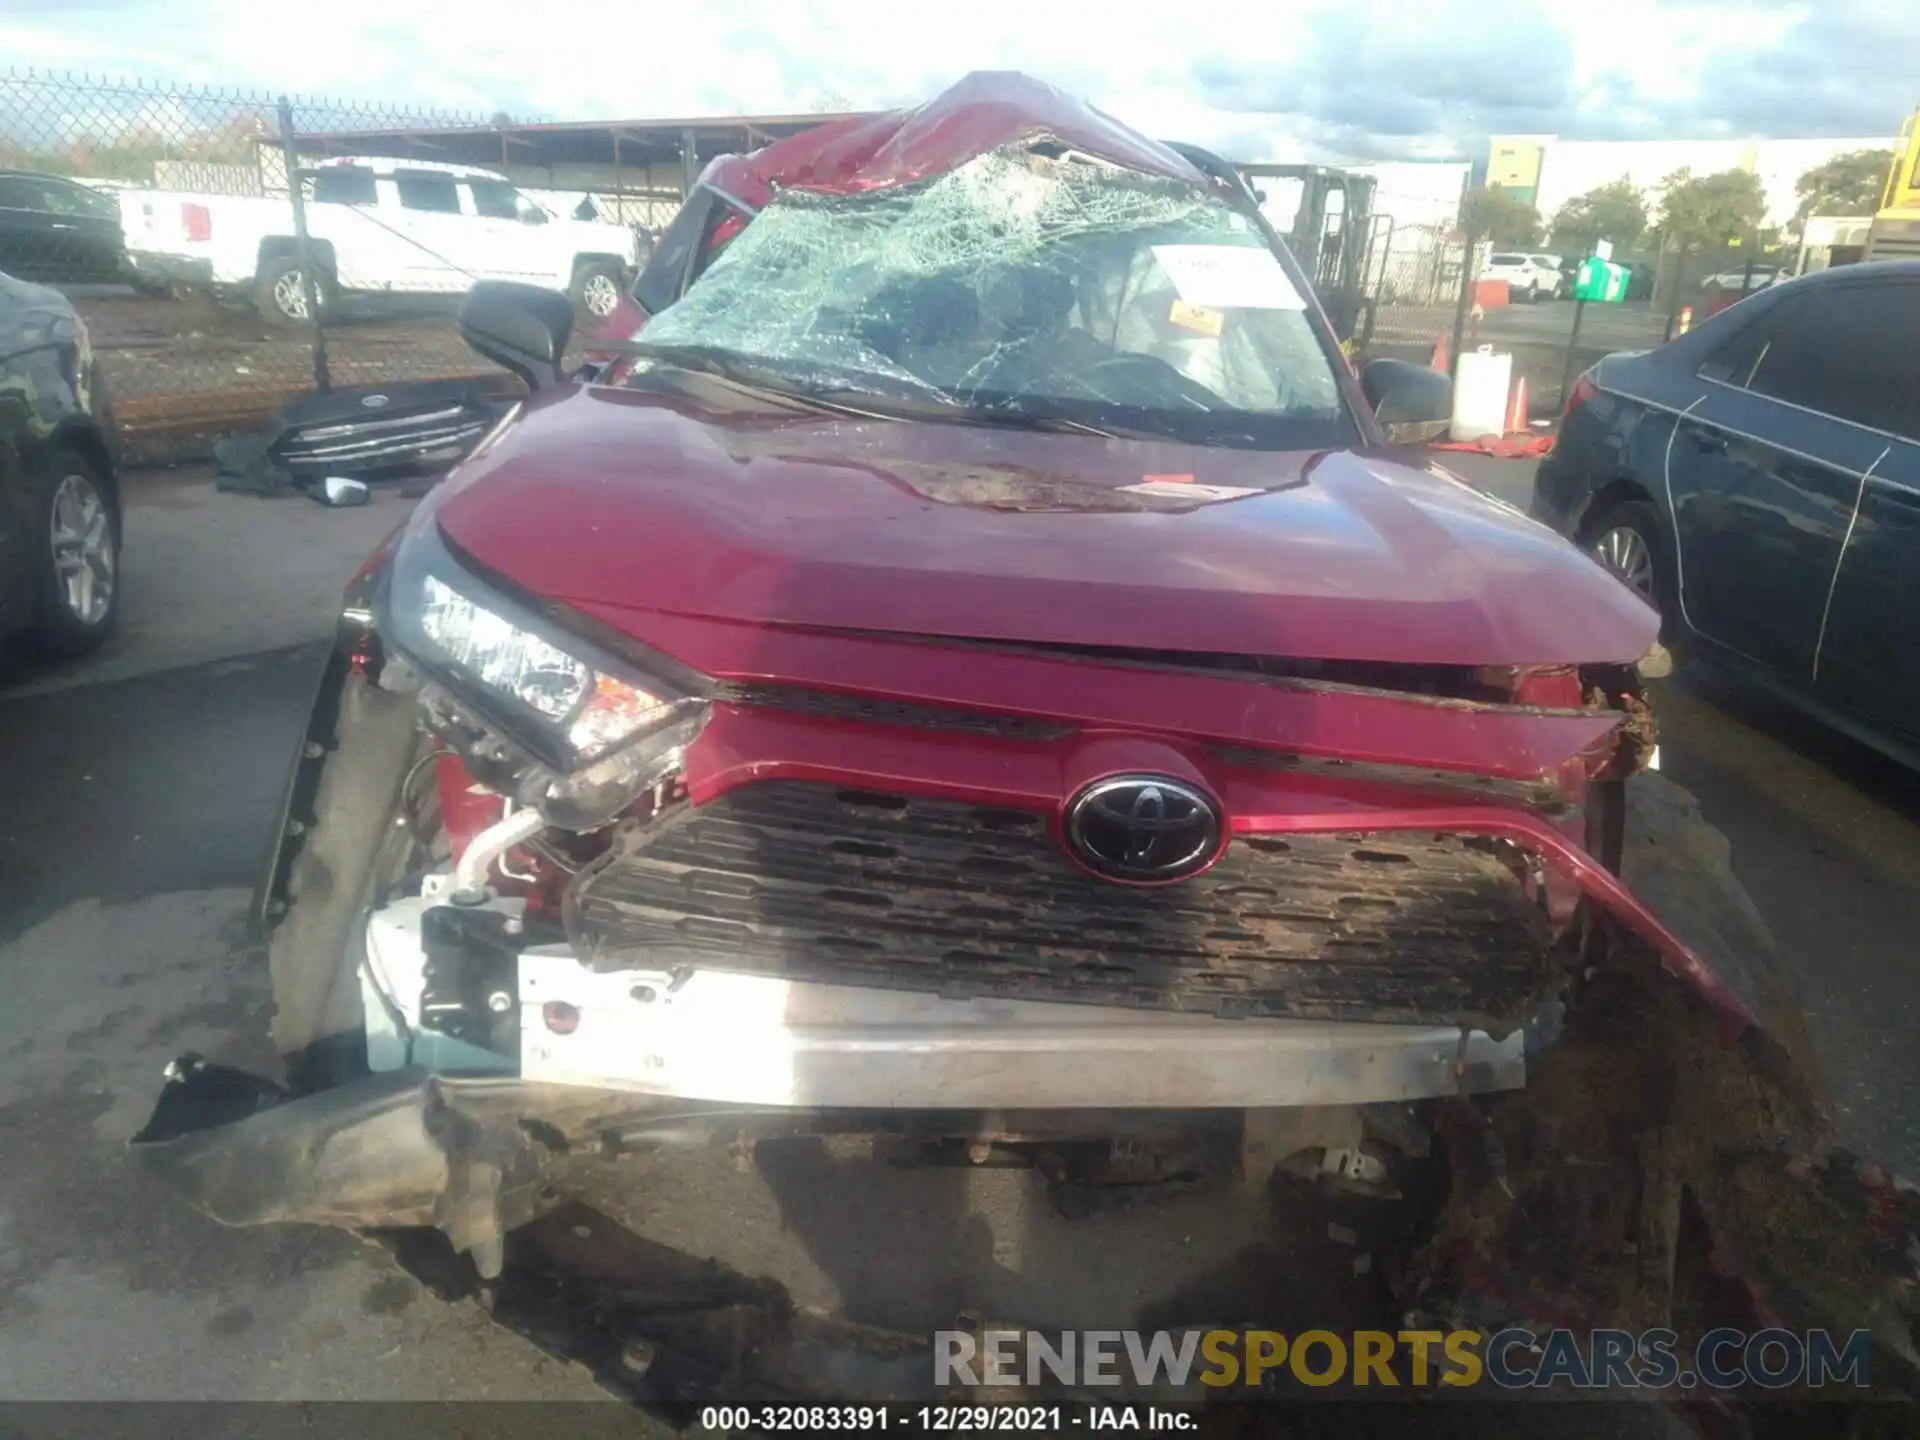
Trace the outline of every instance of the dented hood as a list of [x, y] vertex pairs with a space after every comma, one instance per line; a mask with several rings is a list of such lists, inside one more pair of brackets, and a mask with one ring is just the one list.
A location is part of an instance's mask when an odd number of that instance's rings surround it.
[[541, 402], [438, 493], [438, 522], [453, 544], [529, 591], [613, 616], [650, 611], [740, 622], [1034, 643], [1429, 664], [1482, 665], [1637, 661], [1655, 641], [1656, 615], [1625, 587], [1543, 527], [1441, 472], [1352, 451], [1277, 454], [962, 425], [718, 413], [640, 392], [565, 386]]
[[855, 115], [828, 122], [744, 156], [725, 156], [708, 170], [707, 177], [723, 191], [757, 209], [765, 204], [773, 187], [848, 194], [912, 183], [954, 170], [979, 157], [1007, 147], [1053, 143], [1135, 171], [1206, 185], [1207, 179], [1179, 154], [1052, 86], [1014, 72], [974, 72], [920, 106], [872, 115]]

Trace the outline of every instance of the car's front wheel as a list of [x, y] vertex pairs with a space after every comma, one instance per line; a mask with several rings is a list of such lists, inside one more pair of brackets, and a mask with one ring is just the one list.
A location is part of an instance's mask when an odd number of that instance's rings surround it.
[[97, 648], [111, 631], [119, 610], [120, 527], [109, 484], [94, 463], [76, 451], [64, 448], [51, 451], [36, 467], [32, 479], [37, 557], [36, 610], [28, 640], [39, 650], [54, 658], [76, 657]]
[[1662, 637], [1670, 642], [1678, 613], [1669, 533], [1654, 505], [1637, 500], [1616, 504], [1595, 520], [1587, 531], [1590, 554], [1662, 614]]
[[1523, 302], [1530, 305], [1538, 302], [1539, 295], [1537, 283], [1529, 282], [1521, 294]]
[[[254, 287], [254, 306], [263, 320], [276, 327], [293, 327], [311, 324], [307, 279], [299, 261], [290, 255], [271, 260], [262, 266]], [[326, 275], [315, 275], [315, 294], [323, 316], [328, 308], [328, 281]]]

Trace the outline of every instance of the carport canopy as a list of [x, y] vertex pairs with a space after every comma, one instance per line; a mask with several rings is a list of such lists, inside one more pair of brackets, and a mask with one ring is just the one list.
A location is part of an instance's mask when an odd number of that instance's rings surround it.
[[638, 170], [651, 176], [673, 166], [683, 197], [707, 160], [725, 153], [744, 153], [854, 112], [561, 122], [401, 126], [301, 134], [296, 143], [304, 156], [373, 155], [461, 164], [512, 171], [610, 170], [616, 188], [622, 175]]

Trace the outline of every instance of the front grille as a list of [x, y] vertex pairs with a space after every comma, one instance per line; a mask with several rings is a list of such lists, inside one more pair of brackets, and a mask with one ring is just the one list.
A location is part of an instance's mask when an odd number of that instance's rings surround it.
[[595, 969], [692, 964], [800, 979], [938, 993], [1130, 1006], [1238, 1017], [1279, 1016], [1471, 1025], [1501, 1034], [1529, 1018], [1556, 987], [1551, 930], [1509, 863], [1489, 842], [1436, 835], [1241, 837], [1205, 876], [1161, 890], [1132, 889], [1087, 877], [1064, 858], [1040, 815], [797, 782], [766, 782], [739, 787], [707, 805], [683, 809], [582, 875], [572, 894], [569, 932]]
[[419, 415], [296, 428], [288, 432], [276, 448], [276, 458], [291, 471], [359, 470], [432, 462], [453, 463], [474, 447], [495, 422], [491, 412], [481, 407], [454, 406]]
[[270, 452], [277, 464], [297, 475], [394, 471], [423, 466], [448, 466], [465, 456], [498, 421], [498, 405], [479, 382], [469, 381], [404, 382], [381, 390], [353, 390], [297, 399], [282, 410]]

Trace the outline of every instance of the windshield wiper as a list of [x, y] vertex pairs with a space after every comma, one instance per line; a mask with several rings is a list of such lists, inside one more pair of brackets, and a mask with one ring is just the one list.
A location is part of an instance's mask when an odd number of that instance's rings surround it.
[[919, 382], [925, 395], [889, 395], [845, 385], [825, 389], [790, 387], [780, 373], [701, 346], [649, 345], [641, 340], [618, 345], [617, 352], [716, 377], [742, 391], [826, 413], [858, 418], [906, 420], [914, 419], [989, 425], [1048, 433], [1076, 434], [1099, 438], [1169, 438], [1152, 432], [1124, 432], [1082, 421], [1051, 411], [1011, 406], [978, 406], [958, 402], [927, 382]]
[[628, 341], [621, 352], [635, 358], [656, 360], [669, 369], [679, 369], [717, 379], [729, 387], [751, 396], [820, 413], [862, 418], [884, 418], [831, 399], [815, 391], [788, 387], [775, 372], [725, 359], [701, 347], [646, 346]]
[[[1106, 439], [1122, 438], [1124, 432], [1073, 419], [1052, 411], [1011, 407], [991, 407], [972, 405], [944, 398], [920, 400], [867, 395], [854, 390], [835, 390], [822, 393], [836, 398], [857, 395], [877, 413], [889, 418], [930, 420], [969, 424], [982, 424], [1047, 433], [1077, 434]], [[852, 404], [851, 399], [838, 402]], [[1141, 438], [1135, 434], [1125, 438]]]

